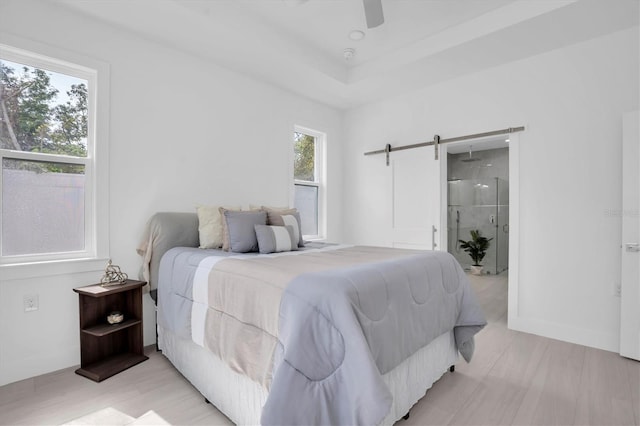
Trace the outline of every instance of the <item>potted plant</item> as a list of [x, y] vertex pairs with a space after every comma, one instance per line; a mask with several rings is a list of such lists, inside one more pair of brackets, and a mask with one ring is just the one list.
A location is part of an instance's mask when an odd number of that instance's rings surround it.
[[486, 254], [487, 249], [489, 248], [490, 242], [493, 238], [488, 239], [481, 234], [480, 230], [470, 230], [471, 240], [467, 241], [459, 240], [461, 248], [470, 255], [474, 263], [471, 267], [472, 274], [478, 275], [482, 273], [482, 267], [481, 263]]

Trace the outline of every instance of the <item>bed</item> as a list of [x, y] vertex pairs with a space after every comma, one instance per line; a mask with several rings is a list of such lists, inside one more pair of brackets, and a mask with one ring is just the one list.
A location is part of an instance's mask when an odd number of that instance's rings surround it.
[[149, 221], [140, 253], [144, 258], [141, 274], [149, 283], [157, 308], [158, 347], [177, 369], [213, 404], [236, 424], [392, 424], [407, 415], [410, 409], [457, 360], [460, 353], [469, 362], [474, 350], [473, 337], [486, 323], [464, 273], [454, 258], [447, 253], [312, 243], [297, 251], [267, 254], [237, 254], [214, 249], [199, 249], [198, 218], [195, 213], [157, 213]]

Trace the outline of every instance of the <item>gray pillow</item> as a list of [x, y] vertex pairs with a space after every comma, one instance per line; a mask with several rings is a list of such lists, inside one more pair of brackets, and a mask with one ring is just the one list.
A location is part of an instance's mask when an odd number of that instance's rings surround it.
[[299, 212], [295, 209], [288, 210], [279, 211], [271, 210], [267, 210], [268, 218], [267, 224], [270, 225], [281, 226], [290, 225], [294, 227], [294, 232], [297, 238], [299, 247], [304, 247], [304, 242], [302, 234], [301, 225], [301, 221]]
[[258, 244], [254, 227], [256, 225], [266, 225], [266, 213], [262, 211], [232, 211], [226, 210], [224, 212], [229, 238], [229, 250], [233, 252], [242, 253], [258, 251]]
[[271, 253], [298, 250], [298, 241], [295, 236], [294, 227], [289, 225], [285, 226], [277, 226], [255, 225], [255, 232], [257, 239], [260, 253], [266, 254]]

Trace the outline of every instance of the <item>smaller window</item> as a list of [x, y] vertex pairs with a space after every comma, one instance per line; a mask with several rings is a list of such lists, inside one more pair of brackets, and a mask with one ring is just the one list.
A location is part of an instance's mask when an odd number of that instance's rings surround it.
[[52, 260], [89, 258], [97, 256], [97, 242], [94, 236], [95, 194], [93, 181], [96, 154], [93, 129], [95, 110], [94, 104], [97, 75], [96, 70], [6, 46], [0, 47], [0, 264], [12, 264]]
[[307, 129], [297, 128], [294, 132], [294, 205], [300, 213], [302, 224], [302, 232], [305, 238], [317, 239], [322, 238], [324, 233], [323, 224], [324, 209], [323, 196], [323, 186], [324, 174], [323, 169], [324, 151], [323, 146], [324, 134]]

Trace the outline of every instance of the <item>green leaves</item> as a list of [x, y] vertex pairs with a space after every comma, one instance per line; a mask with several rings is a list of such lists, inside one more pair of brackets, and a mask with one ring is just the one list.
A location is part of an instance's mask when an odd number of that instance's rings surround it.
[[[88, 132], [87, 125], [87, 86], [84, 80], [27, 66], [20, 67], [16, 64], [0, 60], [0, 148], [5, 148], [24, 151], [49, 153], [83, 157], [87, 157], [86, 140]], [[60, 92], [56, 86], [70, 88], [66, 91], [66, 96], [60, 96]], [[60, 81], [74, 81], [78, 83], [65, 86]], [[54, 76], [57, 83], [52, 82]], [[66, 101], [59, 101], [61, 97]]]
[[[71, 90], [67, 92], [69, 99], [65, 104], [57, 105], [53, 110], [53, 118], [59, 124], [52, 134], [52, 139], [59, 144], [75, 145], [75, 147], [70, 147], [71, 152], [77, 152], [77, 142], [83, 140], [87, 135], [87, 87], [83, 84], [71, 85]], [[87, 156], [85, 152], [82, 156]]]
[[314, 182], [315, 180], [315, 138], [306, 134], [295, 132], [294, 135], [294, 179], [298, 180]]
[[480, 263], [483, 260], [490, 245], [490, 242], [493, 238], [488, 239], [481, 234], [480, 230], [470, 230], [471, 237], [470, 241], [459, 240], [461, 248], [470, 255], [474, 263], [474, 266], [481, 266]]

